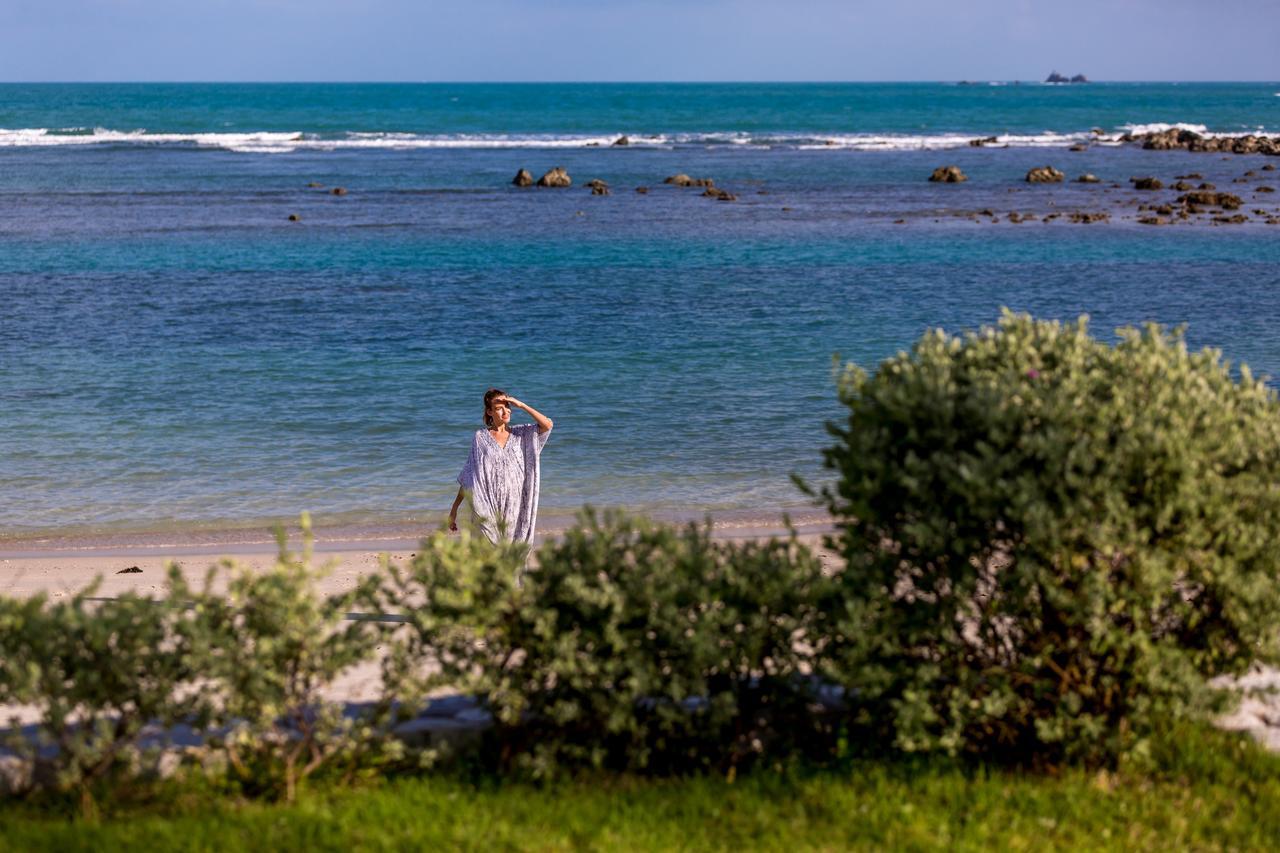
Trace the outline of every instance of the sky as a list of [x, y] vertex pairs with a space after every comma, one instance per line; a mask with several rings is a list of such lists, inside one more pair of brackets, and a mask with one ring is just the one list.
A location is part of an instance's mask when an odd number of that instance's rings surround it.
[[0, 0], [0, 81], [758, 81], [1039, 80], [1053, 70], [1102, 80], [1280, 80], [1280, 0], [786, 0], [218, 0]]

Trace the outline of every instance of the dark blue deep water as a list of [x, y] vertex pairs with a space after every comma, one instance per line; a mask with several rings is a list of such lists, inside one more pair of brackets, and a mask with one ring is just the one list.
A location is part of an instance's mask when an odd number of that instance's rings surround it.
[[[1280, 131], [1280, 84], [973, 86], [907, 84], [830, 86], [224, 86], [0, 85], [0, 537], [40, 531], [253, 523], [309, 510], [331, 520], [431, 519], [448, 505], [486, 387], [497, 384], [545, 411], [558, 425], [544, 457], [543, 508], [553, 511], [590, 503], [662, 509], [779, 509], [805, 505], [787, 475], [818, 476], [825, 421], [835, 417], [832, 354], [872, 367], [935, 325], [957, 332], [994, 321], [1002, 306], [1060, 319], [1088, 313], [1097, 336], [1134, 322], [1184, 323], [1192, 346], [1213, 346], [1260, 372], [1280, 375], [1280, 227], [1264, 224], [1280, 210], [1278, 172], [1262, 170], [1274, 158], [1146, 151], [1117, 142], [1124, 130], [1179, 122], [1218, 132]], [[1244, 195], [1248, 224], [1145, 227], [1127, 209], [1129, 176], [1191, 174]], [[516, 189], [509, 180], [521, 166], [537, 175], [559, 164], [575, 178], [570, 190]], [[661, 183], [674, 172], [712, 177], [738, 199], [722, 203]], [[1043, 163], [1100, 176], [1102, 184], [1027, 185], [1024, 173]], [[1109, 223], [1040, 222], [1050, 211], [1116, 210]], [[941, 163], [959, 164], [970, 181], [944, 186], [924, 180]], [[1010, 147], [970, 148], [968, 138], [994, 135]], [[603, 178], [613, 194], [593, 197], [583, 183]], [[1009, 211], [1036, 212], [1036, 222], [1007, 223]]]

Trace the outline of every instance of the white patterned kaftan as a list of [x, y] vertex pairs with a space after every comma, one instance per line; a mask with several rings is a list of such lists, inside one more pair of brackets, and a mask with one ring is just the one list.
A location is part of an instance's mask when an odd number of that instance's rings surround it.
[[531, 543], [535, 530], [539, 496], [540, 463], [539, 458], [550, 432], [539, 434], [537, 426], [532, 423], [509, 427], [510, 434], [505, 446], [499, 445], [487, 429], [478, 429], [474, 436], [469, 456], [456, 481], [471, 493], [476, 519], [487, 538], [497, 544], [500, 535], [507, 541]]

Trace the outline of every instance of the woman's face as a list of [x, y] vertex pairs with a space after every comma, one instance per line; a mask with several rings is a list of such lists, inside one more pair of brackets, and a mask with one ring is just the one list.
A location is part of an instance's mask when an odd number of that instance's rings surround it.
[[488, 421], [490, 428], [496, 429], [500, 426], [508, 424], [510, 419], [510, 409], [504, 397], [499, 397], [492, 400], [488, 412]]

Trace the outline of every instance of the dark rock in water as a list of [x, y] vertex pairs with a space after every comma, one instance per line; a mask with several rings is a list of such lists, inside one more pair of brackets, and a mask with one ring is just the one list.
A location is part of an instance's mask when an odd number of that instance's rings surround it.
[[982, 147], [989, 144], [994, 144], [998, 142], [998, 137], [993, 136], [982, 138], [969, 139], [968, 145], [972, 147]]
[[1172, 216], [1174, 213], [1174, 208], [1170, 205], [1166, 204], [1154, 207], [1154, 212], [1164, 216]]
[[317, 182], [310, 182], [305, 185], [309, 188], [322, 188], [325, 186], [321, 183]]
[[1193, 189], [1193, 185], [1181, 180], [1172, 185], [1172, 189], [1183, 192]]
[[1058, 183], [1064, 180], [1064, 173], [1050, 166], [1032, 168], [1027, 174], [1025, 180], [1031, 183]]
[[1110, 214], [1105, 212], [1077, 212], [1072, 212], [1067, 216], [1072, 223], [1088, 224], [1096, 222], [1108, 221], [1110, 218]]
[[635, 188], [635, 192], [639, 194], [646, 194], [649, 192], [649, 188], [645, 186], [639, 186]]
[[1205, 182], [1199, 185], [1197, 189], [1202, 190], [1211, 191], [1215, 189], [1215, 185], [1211, 183]]
[[709, 185], [701, 195], [705, 197], [713, 198], [719, 201], [737, 201], [737, 196], [723, 189], [716, 188]]
[[978, 211], [978, 214], [984, 216], [995, 217], [994, 211], [990, 209], [983, 209]]
[[585, 184], [586, 187], [590, 188], [593, 195], [609, 195], [610, 191], [607, 183], [599, 179], [593, 179]]
[[1049, 83], [1066, 83], [1070, 82], [1070, 78], [1066, 77], [1055, 70], [1051, 72], [1044, 82]]
[[1263, 171], [1275, 171], [1277, 167], [1273, 164], [1269, 163], [1261, 167]]
[[132, 566], [123, 569], [116, 572], [118, 574], [140, 573], [144, 570], [137, 566]]
[[1263, 185], [1255, 188], [1255, 192], [1262, 193], [1271, 193], [1275, 191], [1274, 187]]
[[1256, 172], [1253, 170], [1249, 170], [1244, 173], [1243, 177], [1252, 177], [1256, 175]]
[[949, 165], [939, 167], [934, 170], [928, 180], [932, 182], [958, 183], [966, 181], [967, 177], [963, 173], [958, 166]]
[[538, 179], [537, 186], [541, 187], [562, 188], [566, 188], [571, 186], [572, 182], [571, 178], [564, 168], [558, 166], [551, 169]]
[[1100, 179], [1091, 173], [1086, 173], [1079, 176], [1075, 181], [1079, 183], [1099, 183]]
[[531, 174], [527, 169], [520, 168], [511, 183], [518, 187], [528, 187], [533, 185], [534, 180]]
[[1085, 74], [1076, 74], [1071, 77], [1070, 82], [1073, 83], [1088, 83], [1089, 81]]
[[1126, 134], [1121, 140], [1129, 142], [1141, 142], [1144, 149], [1167, 150], [1179, 149], [1197, 152], [1211, 152], [1241, 154], [1263, 154], [1280, 156], [1280, 137], [1267, 137], [1250, 134], [1238, 137], [1222, 136], [1204, 136], [1193, 131], [1179, 128], [1170, 128], [1165, 130], [1144, 134]]
[[1083, 152], [1088, 150], [1088, 145], [1081, 143], [1077, 143], [1070, 146], [1067, 150], [1074, 152]]
[[1193, 173], [1188, 174], [1176, 176], [1179, 180], [1203, 180], [1203, 176], [1199, 173]]
[[714, 186], [714, 180], [710, 178], [693, 178], [688, 175], [683, 173], [679, 173], [668, 177], [664, 180], [664, 184], [671, 184], [680, 187], [710, 187]]
[[629, 137], [622, 135], [611, 144], [614, 146], [629, 146], [630, 142]]
[[1236, 214], [1231, 216], [1222, 215], [1213, 217], [1213, 222], [1217, 224], [1242, 224], [1248, 221], [1248, 217], [1243, 214]]
[[343, 196], [347, 194], [347, 190], [345, 188], [338, 186], [340, 187], [335, 187], [330, 191], [332, 195], [339, 196]]
[[1201, 190], [1187, 193], [1178, 197], [1177, 202], [1189, 205], [1196, 205], [1222, 208], [1228, 210], [1235, 210], [1241, 207], [1242, 201], [1238, 196], [1229, 193], [1206, 191]]
[[1138, 177], [1130, 179], [1134, 186], [1134, 190], [1146, 190], [1150, 191], [1163, 189], [1163, 184], [1158, 178], [1152, 177]]
[[1160, 226], [1169, 224], [1167, 220], [1162, 217], [1141, 217], [1137, 219], [1138, 223], [1146, 225]]
[[297, 214], [289, 214], [288, 221], [293, 222], [297, 222], [301, 221], [301, 217]]

